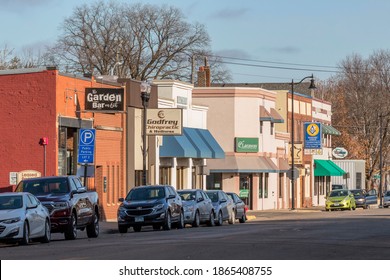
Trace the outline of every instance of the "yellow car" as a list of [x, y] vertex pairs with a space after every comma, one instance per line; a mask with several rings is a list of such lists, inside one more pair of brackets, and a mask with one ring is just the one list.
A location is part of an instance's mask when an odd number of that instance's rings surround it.
[[346, 210], [344, 209], [355, 210], [356, 208], [356, 202], [354, 196], [349, 190], [345, 189], [338, 189], [336, 190], [332, 190], [327, 197], [326, 201], [325, 208], [326, 211], [339, 210]]

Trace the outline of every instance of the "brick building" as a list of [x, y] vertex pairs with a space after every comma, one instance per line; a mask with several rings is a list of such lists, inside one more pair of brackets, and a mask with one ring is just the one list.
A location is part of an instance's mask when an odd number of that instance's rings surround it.
[[[101, 112], [85, 110], [85, 96], [86, 88], [112, 88], [122, 89], [120, 84], [107, 84], [99, 83], [90, 78], [82, 78], [60, 73], [54, 68], [40, 68], [38, 69], [23, 69], [0, 71], [0, 122], [0, 191], [12, 190], [17, 182], [22, 177], [18, 176], [28, 169], [30, 175], [36, 173], [43, 176], [77, 174], [80, 167], [77, 161], [78, 133], [81, 128], [96, 128], [95, 158], [94, 167], [95, 175], [87, 180], [87, 188], [96, 190], [99, 194], [101, 210], [104, 219], [115, 219], [118, 202], [118, 198], [124, 196], [126, 192], [126, 120], [124, 112]], [[49, 143], [45, 146], [41, 146], [40, 140], [47, 137]]]

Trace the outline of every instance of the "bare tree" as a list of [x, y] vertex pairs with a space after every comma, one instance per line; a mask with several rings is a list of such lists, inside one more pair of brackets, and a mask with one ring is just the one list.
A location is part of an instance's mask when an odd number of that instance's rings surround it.
[[[382, 140], [382, 155], [386, 159], [390, 151], [390, 139], [388, 139], [390, 120], [390, 52], [384, 50], [373, 53], [368, 59], [364, 59], [359, 55], [352, 55], [340, 63], [342, 73], [332, 78], [325, 88], [323, 93], [332, 101], [334, 113], [332, 117], [332, 124], [341, 131], [342, 135], [333, 139], [334, 146], [341, 146], [345, 147], [349, 150], [350, 158], [361, 159], [366, 159], [366, 178], [369, 183], [374, 175], [379, 170], [380, 144]], [[380, 135], [380, 119], [382, 119], [383, 129]]]
[[137, 4], [131, 5], [124, 3], [99, 1], [91, 5], [83, 5], [75, 8], [73, 15], [66, 19], [61, 28], [63, 32], [55, 46], [48, 53], [49, 61], [57, 64], [65, 70], [76, 73], [88, 73], [107, 75], [114, 73], [121, 77], [129, 77], [137, 80], [172, 78], [179, 78], [189, 81], [191, 65], [189, 58], [194, 54], [203, 52], [209, 48], [210, 39], [203, 25], [197, 23], [191, 24], [184, 21], [184, 16], [179, 9], [169, 6], [158, 6]]

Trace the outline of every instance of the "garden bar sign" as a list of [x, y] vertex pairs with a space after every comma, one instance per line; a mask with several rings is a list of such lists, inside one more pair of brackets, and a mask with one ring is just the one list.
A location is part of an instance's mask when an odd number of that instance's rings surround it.
[[182, 109], [172, 108], [167, 109], [147, 109], [146, 126], [146, 135], [163, 135], [167, 136], [172, 135], [182, 135]]
[[106, 112], [118, 112], [123, 111], [124, 105], [124, 89], [106, 88], [86, 88], [85, 95], [85, 111]]
[[236, 137], [235, 140], [235, 152], [236, 152], [257, 153], [259, 149], [259, 143], [258, 138], [246, 138]]

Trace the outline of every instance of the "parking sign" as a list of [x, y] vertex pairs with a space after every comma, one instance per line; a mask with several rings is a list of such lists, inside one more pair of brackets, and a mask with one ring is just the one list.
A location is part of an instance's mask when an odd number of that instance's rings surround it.
[[95, 138], [95, 129], [80, 129], [79, 137], [78, 156], [78, 163], [83, 164], [89, 164], [94, 163]]

